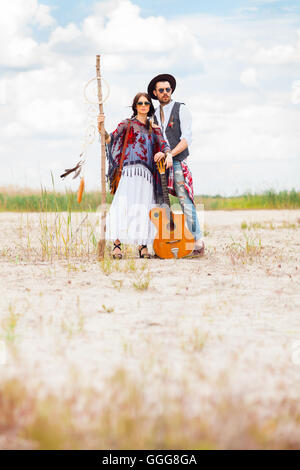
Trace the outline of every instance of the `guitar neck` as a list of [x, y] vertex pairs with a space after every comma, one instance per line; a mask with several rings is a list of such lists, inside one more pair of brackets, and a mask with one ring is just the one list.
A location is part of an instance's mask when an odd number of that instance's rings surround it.
[[163, 174], [160, 174], [161, 178], [162, 187], [164, 203], [168, 205], [170, 208], [170, 200], [168, 191], [167, 186], [166, 176], [165, 173], [161, 173]]
[[166, 176], [164, 172], [160, 174], [161, 178], [162, 187], [164, 203], [170, 208], [169, 212], [170, 224], [170, 229], [173, 230], [174, 230], [174, 222], [172, 213], [171, 208], [169, 195], [168, 191], [167, 186]]

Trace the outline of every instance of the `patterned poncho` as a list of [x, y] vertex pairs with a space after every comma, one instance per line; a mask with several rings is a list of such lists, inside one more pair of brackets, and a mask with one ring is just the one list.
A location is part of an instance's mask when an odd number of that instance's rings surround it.
[[[129, 165], [141, 164], [147, 168], [152, 174], [154, 182], [154, 192], [156, 200], [162, 196], [162, 191], [160, 177], [157, 167], [154, 161], [154, 155], [158, 152], [166, 152], [171, 150], [164, 139], [160, 127], [153, 128], [150, 133], [148, 127], [137, 119], [131, 119], [129, 136], [123, 164], [123, 168]], [[114, 172], [120, 163], [124, 141], [128, 123], [128, 118], [119, 124], [114, 132], [110, 134], [111, 139], [110, 143], [106, 146], [108, 162], [108, 171], [107, 178], [111, 184]], [[193, 193], [192, 176], [186, 164], [181, 162], [185, 182], [185, 186], [193, 202]], [[167, 172], [168, 190], [170, 194], [176, 195], [174, 187], [174, 173], [172, 167]]]

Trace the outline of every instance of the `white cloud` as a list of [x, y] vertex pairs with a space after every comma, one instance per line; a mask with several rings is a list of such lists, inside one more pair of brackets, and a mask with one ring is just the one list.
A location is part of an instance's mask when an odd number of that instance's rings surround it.
[[248, 68], [244, 70], [243, 70], [241, 74], [240, 79], [241, 83], [248, 87], [254, 87], [254, 88], [258, 87], [258, 85], [257, 72], [255, 68]]
[[293, 43], [279, 44], [278, 43], [269, 47], [264, 46], [260, 41], [252, 40], [248, 40], [245, 44], [249, 54], [249, 60], [255, 64], [270, 65], [300, 64], [300, 30], [298, 30], [295, 35], [295, 39]]
[[244, 13], [248, 14], [246, 13], [255, 13], [259, 11], [259, 8], [257, 7], [245, 6], [247, 7], [240, 7], [237, 11], [237, 12], [242, 14]]
[[56, 22], [55, 21], [50, 12], [50, 7], [47, 5], [39, 4], [38, 3], [34, 14], [36, 22], [42, 27], [48, 27], [54, 24]]
[[38, 3], [38, 0], [10, 0], [3, 6], [0, 17], [0, 65], [14, 68], [23, 67], [29, 67], [35, 64], [39, 61], [39, 44], [33, 38], [31, 28], [34, 23], [41, 27], [47, 27], [55, 23], [50, 13], [49, 7]]
[[50, 44], [53, 45], [59, 43], [66, 42], [68, 43], [77, 39], [81, 37], [81, 32], [75, 24], [71, 23], [64, 28], [62, 27], [58, 27], [51, 33], [50, 40]]
[[[102, 54], [117, 58], [113, 65], [115, 71], [118, 64], [120, 71], [124, 69], [124, 60], [119, 59], [127, 54], [125, 67], [129, 68], [133, 67], [146, 70], [152, 67], [160, 67], [165, 63], [166, 68], [178, 63], [178, 58], [184, 58], [185, 62], [195, 65], [200, 63], [203, 58], [203, 49], [199, 43], [194, 32], [190, 31], [184, 23], [169, 21], [163, 17], [152, 17], [144, 18], [140, 16], [140, 8], [127, 0], [96, 3], [93, 14], [84, 19], [81, 32], [75, 25], [69, 25], [64, 28], [59, 27], [52, 32], [49, 44], [50, 48], [55, 46], [55, 51], [65, 53], [66, 49], [66, 43], [72, 44], [77, 54], [84, 54], [88, 51], [100, 50]], [[78, 48], [79, 43], [83, 44], [85, 48]]]

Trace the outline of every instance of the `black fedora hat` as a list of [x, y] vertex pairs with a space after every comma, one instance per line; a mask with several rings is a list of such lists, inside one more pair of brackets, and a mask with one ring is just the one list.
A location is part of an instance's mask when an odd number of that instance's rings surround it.
[[152, 79], [149, 84], [148, 87], [148, 93], [151, 97], [151, 98], [155, 100], [159, 99], [153, 94], [153, 89], [154, 91], [157, 82], [162, 81], [167, 81], [169, 82], [172, 89], [172, 93], [173, 93], [176, 87], [176, 81], [174, 77], [172, 75], [168, 74], [160, 74]]

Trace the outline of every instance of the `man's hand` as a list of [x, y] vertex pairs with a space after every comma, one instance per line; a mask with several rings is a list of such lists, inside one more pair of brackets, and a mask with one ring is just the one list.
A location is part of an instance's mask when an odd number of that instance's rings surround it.
[[165, 161], [165, 163], [166, 169], [167, 169], [173, 166], [173, 159], [171, 154], [169, 154], [171, 153], [167, 154]]
[[161, 160], [161, 159], [165, 157], [165, 154], [163, 152], [159, 152], [155, 154], [154, 157], [154, 161], [157, 162]]

